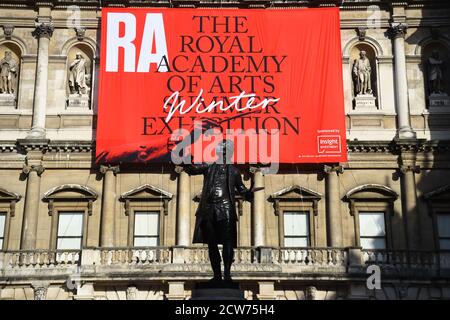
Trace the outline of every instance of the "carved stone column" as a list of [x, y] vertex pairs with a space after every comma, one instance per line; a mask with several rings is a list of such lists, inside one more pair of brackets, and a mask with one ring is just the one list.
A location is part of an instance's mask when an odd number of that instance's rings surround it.
[[116, 182], [116, 175], [119, 171], [119, 166], [106, 166], [102, 165], [100, 168], [100, 172], [104, 175], [103, 181], [102, 204], [101, 228], [100, 245], [103, 247], [114, 247], [114, 226], [116, 194], [115, 190]]
[[328, 228], [327, 241], [327, 245], [330, 247], [340, 247], [343, 245], [342, 236], [342, 225], [340, 193], [339, 174], [343, 174], [343, 167], [339, 165], [332, 166], [324, 165], [324, 171], [326, 174], [325, 178], [326, 196], [326, 201], [327, 223]]
[[32, 126], [31, 130], [28, 135], [28, 138], [35, 138], [40, 139], [45, 138], [45, 129], [46, 107], [47, 101], [48, 79], [48, 68], [49, 46], [50, 39], [52, 36], [54, 28], [51, 23], [39, 23], [33, 32], [33, 36], [38, 39], [38, 51], [35, 86], [34, 97], [34, 104]]
[[190, 218], [191, 198], [190, 177], [183, 169], [181, 166], [177, 166], [175, 170], [178, 174], [177, 185], [177, 219], [176, 244], [182, 246], [188, 246], [190, 243], [191, 234], [190, 233], [190, 224], [191, 216]]
[[420, 224], [417, 206], [417, 198], [415, 178], [415, 173], [420, 173], [420, 169], [419, 166], [413, 165], [401, 165], [400, 168], [402, 192], [402, 202], [404, 218], [406, 229], [406, 237], [408, 249], [420, 249]]
[[405, 45], [405, 37], [407, 29], [406, 23], [393, 23], [389, 29], [389, 33], [393, 39], [394, 59], [394, 74], [395, 90], [398, 124], [398, 132], [397, 134], [398, 138], [404, 138], [408, 139], [415, 138], [416, 134], [413, 130], [410, 123], [410, 114], [408, 98], [408, 89], [406, 68]]
[[40, 196], [40, 176], [44, 171], [44, 167], [41, 165], [25, 165], [22, 172], [28, 176], [25, 199], [25, 203], [21, 241], [21, 250], [31, 250], [36, 248], [36, 239], [39, 210]]
[[[265, 246], [266, 242], [266, 238], [265, 205], [265, 194], [263, 189], [254, 193], [254, 197], [251, 208], [251, 212], [253, 243], [254, 246]], [[254, 188], [263, 187], [265, 186], [264, 177], [261, 168], [251, 167], [250, 170], [252, 174], [252, 184]]]

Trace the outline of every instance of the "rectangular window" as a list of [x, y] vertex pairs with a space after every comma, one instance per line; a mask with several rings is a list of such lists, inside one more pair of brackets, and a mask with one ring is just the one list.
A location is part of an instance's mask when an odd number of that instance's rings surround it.
[[360, 212], [359, 215], [360, 239], [360, 242], [363, 249], [386, 249], [386, 241], [385, 216], [384, 212]]
[[284, 217], [284, 247], [305, 247], [309, 246], [309, 234], [310, 236], [309, 227], [309, 212], [285, 212], [283, 213]]
[[58, 218], [57, 246], [57, 249], [64, 249], [68, 250], [73, 249], [81, 249], [82, 242], [83, 224], [83, 218], [84, 212], [60, 212]]
[[138, 247], [153, 246], [159, 246], [159, 212], [157, 211], [152, 212], [142, 211], [136, 211], [135, 214], [134, 239], [134, 246]]
[[438, 215], [437, 213], [438, 234], [439, 242], [439, 246], [441, 250], [450, 250], [450, 214], [448, 213], [439, 213]]
[[2, 213], [0, 213], [0, 250], [2, 250], [4, 241], [5, 226], [6, 218], [6, 214]]

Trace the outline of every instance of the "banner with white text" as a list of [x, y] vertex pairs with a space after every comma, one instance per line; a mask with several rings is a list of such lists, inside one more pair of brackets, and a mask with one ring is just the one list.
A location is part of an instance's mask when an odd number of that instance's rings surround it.
[[339, 8], [288, 9], [284, 10], [254, 9], [185, 9], [107, 8], [102, 10], [100, 73], [96, 151], [97, 163], [177, 162], [173, 160], [188, 157], [196, 162], [203, 162], [214, 156], [215, 144], [225, 138], [234, 141], [234, 158], [236, 163], [321, 163], [346, 161], [346, 145], [339, 12]]

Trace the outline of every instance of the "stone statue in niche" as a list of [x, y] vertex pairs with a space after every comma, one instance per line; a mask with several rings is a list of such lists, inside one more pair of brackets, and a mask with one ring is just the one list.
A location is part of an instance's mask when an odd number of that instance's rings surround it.
[[439, 50], [433, 50], [431, 56], [427, 60], [427, 71], [429, 91], [430, 92], [429, 99], [431, 107], [450, 106], [450, 99], [448, 95], [445, 91], [444, 66], [444, 62], [440, 57]]
[[364, 50], [359, 53], [359, 58], [354, 60], [352, 71], [353, 78], [355, 91], [355, 109], [363, 110], [365, 111], [376, 110], [375, 98], [373, 94], [372, 87], [372, 69], [370, 61], [367, 56], [366, 50], [365, 52]]
[[78, 94], [86, 94], [86, 61], [82, 55], [79, 51], [76, 55], [76, 57], [70, 65], [69, 68], [69, 83], [70, 93], [73, 94], [77, 93]]
[[357, 95], [361, 94], [365, 95], [366, 94], [372, 94], [371, 83], [371, 65], [369, 60], [366, 55], [366, 51], [360, 51], [360, 59], [355, 59], [353, 67], [353, 71], [356, 93]]
[[5, 51], [4, 56], [0, 61], [0, 106], [14, 106], [16, 98], [16, 87], [18, 75], [18, 69], [19, 71], [18, 63], [13, 57], [11, 51]]
[[88, 84], [89, 75], [88, 68], [88, 63], [84, 56], [83, 56], [81, 52], [77, 52], [74, 60], [70, 63], [69, 68], [69, 77], [68, 81], [70, 94], [68, 101], [68, 107], [78, 107], [89, 108], [89, 97], [88, 93], [89, 89]]

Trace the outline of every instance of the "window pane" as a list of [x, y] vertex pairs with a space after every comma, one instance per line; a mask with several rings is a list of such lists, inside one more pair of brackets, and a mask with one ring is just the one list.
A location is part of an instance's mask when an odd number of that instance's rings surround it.
[[365, 249], [386, 249], [386, 243], [385, 239], [381, 238], [361, 238], [360, 240], [362, 248]]
[[0, 250], [2, 250], [3, 246], [3, 239], [0, 239]]
[[360, 227], [360, 237], [366, 236], [370, 237], [375, 236], [385, 236], [385, 232], [384, 213], [382, 212], [377, 212], [373, 213], [359, 213]]
[[438, 233], [439, 237], [450, 237], [450, 214], [439, 214], [437, 215], [438, 225]]
[[0, 217], [0, 238], [3, 238], [4, 236], [4, 232], [6, 216], [3, 214], [1, 214]]
[[292, 238], [286, 237], [284, 240], [284, 246], [287, 247], [307, 247], [308, 245], [308, 239], [304, 237], [300, 238], [301, 237]]
[[159, 212], [135, 212], [135, 236], [157, 236], [159, 233]]
[[134, 246], [157, 246], [158, 244], [158, 238], [156, 237], [136, 237], [134, 240]]
[[450, 239], [442, 239], [439, 241], [440, 245], [440, 249], [443, 250], [450, 250]]
[[79, 238], [59, 238], [57, 242], [57, 249], [80, 249], [81, 247], [81, 237]]
[[284, 234], [287, 236], [309, 236], [309, 231], [308, 214], [304, 212], [284, 212]]
[[58, 237], [68, 236], [72, 236], [81, 237], [82, 235], [83, 213], [81, 212], [74, 212], [70, 213], [59, 213], [58, 232]]

